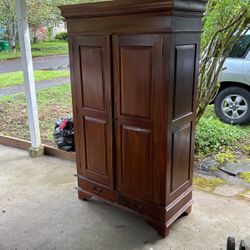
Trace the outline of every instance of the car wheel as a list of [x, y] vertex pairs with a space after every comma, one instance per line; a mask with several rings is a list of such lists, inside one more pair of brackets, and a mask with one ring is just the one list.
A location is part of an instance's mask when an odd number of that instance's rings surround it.
[[215, 111], [216, 114], [219, 118], [222, 121], [229, 124], [244, 124], [250, 121], [250, 92], [243, 88], [239, 87], [228, 87], [220, 92], [216, 98], [214, 103]]

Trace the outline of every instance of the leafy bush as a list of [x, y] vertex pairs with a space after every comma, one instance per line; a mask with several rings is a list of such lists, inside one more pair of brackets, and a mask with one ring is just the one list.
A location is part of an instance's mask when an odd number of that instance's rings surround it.
[[224, 149], [235, 146], [240, 140], [247, 136], [247, 133], [238, 126], [234, 126], [223, 123], [216, 118], [212, 117], [206, 118], [208, 117], [202, 117], [199, 122], [197, 126], [196, 135], [196, 153], [204, 155], [209, 155], [218, 153]]
[[62, 40], [66, 41], [67, 39], [67, 32], [60, 32], [56, 34], [54, 38], [58, 40]]

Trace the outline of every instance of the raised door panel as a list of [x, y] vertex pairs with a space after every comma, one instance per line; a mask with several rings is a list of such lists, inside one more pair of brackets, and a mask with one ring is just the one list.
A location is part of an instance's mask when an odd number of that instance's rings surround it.
[[155, 201], [155, 192], [159, 193], [158, 184], [154, 181], [158, 171], [157, 160], [154, 155], [155, 139], [156, 132], [154, 128], [157, 122], [156, 115], [158, 106], [159, 94], [161, 83], [162, 43], [162, 35], [121, 35], [113, 37], [114, 71], [114, 84], [116, 124], [115, 128], [116, 134], [116, 162], [117, 190], [124, 195], [142, 200]]
[[122, 47], [120, 52], [121, 60], [120, 58], [121, 68], [121, 111], [123, 115], [129, 115], [147, 118], [150, 118], [151, 112], [151, 100], [152, 68], [152, 47]]
[[103, 47], [81, 47], [80, 50], [81, 62], [82, 82], [83, 104], [84, 107], [89, 108], [105, 111], [105, 97], [104, 93], [105, 89], [104, 90], [105, 85], [103, 75]]
[[176, 62], [175, 69], [175, 77], [174, 100], [174, 105], [173, 120], [182, 117], [182, 116], [193, 112], [193, 104], [194, 86], [195, 68], [196, 50], [196, 46], [193, 44], [190, 45], [180, 45], [175, 48], [176, 53], [175, 64]]
[[121, 181], [122, 185], [129, 190], [132, 186], [136, 191], [141, 190], [145, 193], [151, 194], [152, 190], [152, 152], [151, 148], [152, 142], [152, 134], [151, 130], [139, 129], [135, 127], [127, 126], [122, 126], [122, 161], [121, 168], [122, 166]]
[[113, 187], [113, 176], [112, 131], [112, 108], [111, 87], [110, 36], [80, 36], [75, 38], [73, 54], [75, 67], [74, 74], [75, 91], [77, 110], [75, 115], [78, 123], [78, 139], [80, 148], [77, 152], [77, 158], [80, 159], [80, 166], [78, 166], [78, 173], [84, 177], [110, 187]]
[[175, 191], [177, 189], [183, 185], [190, 180], [190, 165], [191, 135], [192, 137], [191, 130], [191, 123], [190, 123], [186, 125], [173, 132], [172, 138], [173, 142], [173, 148], [172, 146], [173, 154], [172, 165], [171, 192]]
[[107, 125], [105, 121], [101, 120], [93, 119], [94, 118], [85, 117], [84, 126], [85, 124], [86, 149], [86, 166], [87, 174], [91, 176], [93, 175], [93, 176], [97, 174], [103, 176], [104, 176], [108, 175], [107, 150], [107, 140], [106, 129], [107, 131], [106, 125]]

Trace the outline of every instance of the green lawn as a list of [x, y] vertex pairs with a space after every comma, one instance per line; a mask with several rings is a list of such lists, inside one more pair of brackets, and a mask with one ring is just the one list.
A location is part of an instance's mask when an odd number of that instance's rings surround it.
[[[67, 54], [68, 52], [68, 43], [65, 41], [46, 41], [44, 42], [39, 42], [32, 44], [31, 43], [32, 51], [32, 55], [33, 57], [46, 56], [52, 55]], [[10, 52], [0, 52], [0, 60], [9, 59], [20, 58], [20, 52], [18, 47], [17, 46], [17, 51], [16, 53]]]
[[[42, 89], [37, 91], [38, 108], [39, 116], [42, 142], [48, 145], [54, 145], [53, 135], [54, 127], [54, 123], [57, 118], [68, 116], [72, 116], [71, 92], [70, 88], [70, 84], [63, 84], [63, 85]], [[24, 94], [16, 94], [14, 95], [7, 96], [0, 98], [0, 120], [2, 121], [0, 124], [0, 133], [5, 135], [23, 139], [29, 140], [28, 118], [25, 99]]]
[[[196, 153], [197, 157], [204, 157], [210, 155], [217, 155], [218, 159], [233, 158], [234, 151], [250, 152], [250, 125], [242, 126], [234, 126], [223, 123], [216, 117], [213, 110], [213, 106], [209, 106], [197, 127], [196, 136]], [[51, 87], [37, 91], [39, 115], [42, 139], [42, 142], [49, 145], [54, 145], [53, 137], [54, 121], [58, 118], [72, 115], [71, 97], [70, 84], [65, 84], [55, 87]], [[25, 98], [23, 94], [18, 94], [0, 98], [0, 126], [0, 133], [11, 136], [23, 139], [29, 139], [28, 121], [26, 107]]]
[[[10, 86], [19, 85], [23, 84], [24, 81], [23, 76], [23, 72], [21, 71], [17, 71], [19, 72], [13, 72], [0, 74], [0, 88], [8, 87]], [[69, 71], [67, 70], [38, 70], [34, 72], [35, 77], [35, 81], [37, 82], [45, 80], [49, 80], [58, 78], [65, 77], [69, 76]]]

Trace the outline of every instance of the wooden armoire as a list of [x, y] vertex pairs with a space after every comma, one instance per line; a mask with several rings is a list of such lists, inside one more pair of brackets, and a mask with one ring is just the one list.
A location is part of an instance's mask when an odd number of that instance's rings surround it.
[[67, 22], [70, 59], [77, 165], [78, 188], [79, 198], [84, 200], [95, 196], [112, 204], [143, 216], [157, 231], [162, 236], [166, 236], [172, 223], [181, 215], [190, 213], [192, 202], [192, 179], [193, 167], [196, 95], [202, 16], [205, 9], [206, 0], [116, 0], [108, 2], [61, 6], [61, 11]]

